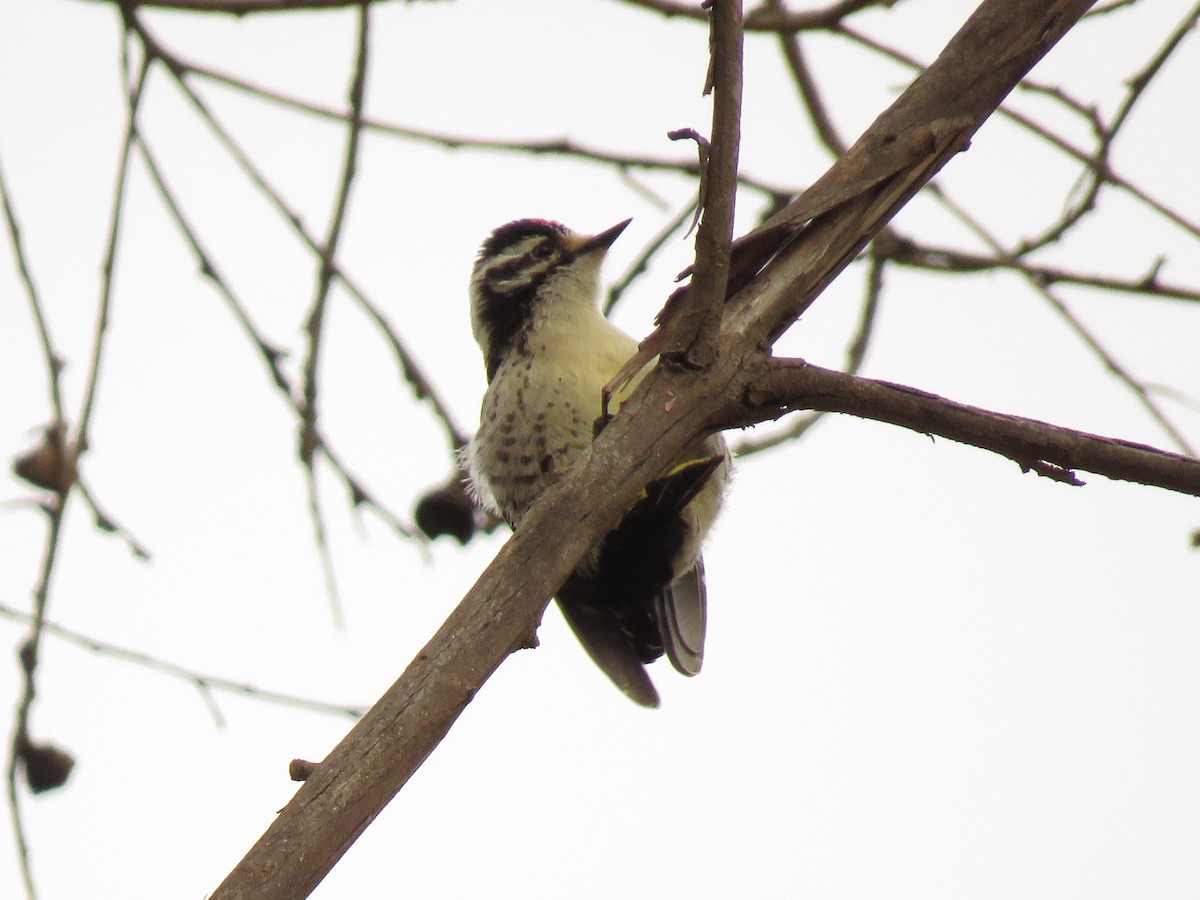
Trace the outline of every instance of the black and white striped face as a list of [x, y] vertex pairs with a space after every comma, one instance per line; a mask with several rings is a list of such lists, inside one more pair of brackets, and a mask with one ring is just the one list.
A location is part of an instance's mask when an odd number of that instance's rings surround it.
[[627, 224], [628, 220], [595, 236], [582, 236], [556, 222], [538, 219], [521, 219], [497, 228], [483, 243], [473, 271], [470, 289], [473, 332], [483, 352], [490, 381], [507, 354], [515, 347], [541, 302], [564, 301], [567, 297], [594, 304], [596, 295], [596, 271], [603, 254]]

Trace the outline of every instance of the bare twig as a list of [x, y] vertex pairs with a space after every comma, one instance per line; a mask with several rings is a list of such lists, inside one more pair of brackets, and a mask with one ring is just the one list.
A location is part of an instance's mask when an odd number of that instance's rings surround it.
[[[202, 690], [217, 690], [268, 703], [326, 714], [358, 718], [366, 711], [363, 707], [329, 703], [297, 695], [261, 688], [249, 683], [200, 672], [152, 655], [88, 636], [50, 621], [43, 621], [43, 632], [94, 653], [134, 664], [195, 686]], [[19, 622], [32, 622], [32, 617], [0, 602], [0, 616]]]
[[292, 397], [291, 383], [281, 364], [284, 352], [269, 342], [254, 323], [244, 304], [240, 301], [199, 238], [196, 229], [191, 225], [174, 193], [166, 181], [159, 164], [144, 135], [137, 133], [137, 145], [144, 164], [161, 199], [196, 259], [201, 275], [213, 285], [256, 350], [277, 389], [296, 405]]
[[[287, 205], [280, 192], [273, 187], [212, 113], [184, 76], [188, 73], [205, 74], [203, 70], [185, 63], [168, 51], [135, 17], [131, 23], [148, 54], [163, 62], [190, 103], [256, 189], [263, 195], [309, 251], [321, 258], [323, 245], [305, 228], [301, 216]], [[331, 257], [327, 265], [363, 311], [375, 324], [392, 350], [404, 379], [411, 387], [416, 397], [428, 403], [445, 431], [449, 446], [456, 451], [468, 439], [455, 423], [447, 405], [378, 305], [368, 297], [365, 290]], [[360, 501], [370, 503], [395, 529], [398, 518], [383, 507], [339, 465], [339, 475]], [[332, 117], [348, 124], [354, 117], [348, 113], [339, 113]], [[357, 120], [363, 130], [370, 128], [369, 121], [360, 116]], [[401, 526], [395, 530], [406, 536], [412, 536], [411, 529]]]
[[68, 494], [57, 494], [52, 501], [38, 584], [34, 593], [34, 612], [30, 619], [30, 632], [22, 642], [18, 654], [22, 676], [22, 690], [14, 718], [13, 732], [10, 741], [6, 773], [8, 802], [22, 879], [28, 900], [36, 900], [37, 893], [33, 877], [18, 790], [18, 769], [24, 760], [26, 749], [30, 745], [29, 716], [36, 693], [36, 679], [37, 656], [45, 624], [45, 608], [48, 601], [50, 584], [56, 562]]
[[689, 127], [668, 133], [671, 140], [693, 139], [700, 153], [701, 175], [696, 210], [700, 225], [695, 244], [695, 261], [690, 270], [692, 283], [674, 293], [656, 318], [657, 329], [640, 343], [637, 351], [604, 388], [604, 409], [654, 357], [689, 368], [702, 368], [715, 362], [722, 310], [727, 290], [739, 157], [742, 78], [742, 37], [740, 0], [714, 0], [710, 38], [710, 65], [704, 92], [715, 91], [712, 144]]
[[335, 269], [334, 263], [344, 224], [347, 205], [357, 166], [369, 49], [369, 4], [364, 3], [359, 9], [355, 66], [349, 91], [350, 120], [347, 127], [346, 144], [338, 191], [326, 236], [320, 247], [315, 295], [306, 319], [307, 351], [303, 366], [303, 382], [300, 418], [299, 455], [306, 472], [305, 481], [315, 540], [336, 628], [344, 628], [344, 620], [326, 528], [321, 512], [313, 455], [320, 445], [317, 427], [318, 368], [326, 310]]
[[969, 252], [946, 247], [923, 245], [907, 240], [899, 243], [890, 258], [900, 264], [946, 273], [962, 273], [1004, 270], [1016, 271], [1043, 285], [1068, 284], [1153, 298], [1200, 302], [1200, 289], [1160, 280], [1157, 264], [1145, 274], [1134, 278], [1124, 278], [1069, 270], [1003, 254], [989, 255]]
[[102, 284], [85, 387], [83, 404], [76, 426], [74, 445], [76, 457], [88, 448], [88, 435], [99, 381], [112, 300], [116, 258], [121, 230], [121, 217], [124, 204], [126, 179], [137, 127], [136, 118], [149, 67], [149, 60], [144, 60], [130, 94], [128, 120], [117, 176], [105, 254], [102, 266]]
[[608, 291], [603, 307], [604, 312], [607, 317], [619, 302], [624, 293], [638, 277], [646, 272], [650, 261], [654, 256], [666, 243], [693, 215], [697, 207], [697, 201], [690, 201], [679, 210], [676, 214], [642, 249], [634, 260]]
[[695, 144], [697, 152], [699, 172], [696, 201], [694, 205], [694, 216], [685, 237], [689, 236], [696, 228], [701, 218], [705, 204], [708, 185], [707, 177], [711, 147], [709, 140], [692, 128], [679, 128], [667, 132], [668, 139], [672, 141], [692, 140]]
[[119, 536], [125, 543], [135, 558], [144, 561], [148, 561], [152, 558], [150, 553], [131, 533], [126, 527], [120, 524], [108, 513], [100, 507], [87, 483], [82, 477], [77, 477], [76, 484], [81, 497], [92, 513], [94, 523], [97, 529], [103, 532]]
[[[1034, 270], [1025, 271], [1019, 268], [1015, 269], [1021, 272], [1032, 287], [1067, 324], [1104, 365], [1112, 375], [1132, 392], [1146, 411], [1159, 425], [1176, 446], [1188, 453], [1195, 453], [1190, 444], [1182, 433], [1169, 419], [1144, 385], [1134, 377], [1051, 289], [1050, 283], [1040, 278]], [[1006, 254], [998, 240], [984, 225], [948, 197], [944, 191], [937, 190], [933, 194], [986, 244], [1000, 258]]]
[[[23, 642], [20, 653], [23, 689], [16, 711], [7, 767], [8, 797], [25, 888], [30, 900], [36, 895], [20, 811], [17, 783], [18, 768], [23, 763], [28, 767], [28, 754], [33, 745], [29, 730], [29, 717], [36, 694], [36, 675], [40, 646], [65, 513], [73, 481], [66, 482], [54, 496], [49, 509], [49, 524], [38, 582], [34, 590], [34, 602], [29, 634]], [[75, 439], [68, 443], [62, 435], [61, 394], [56, 396], [58, 421], [56, 429], [59, 452], [71, 456], [67, 465], [70, 472], [78, 472], [78, 456], [86, 450], [88, 431], [95, 405], [95, 397], [100, 375], [112, 294], [112, 283], [127, 177], [136, 127], [135, 123], [147, 72], [144, 64], [130, 89], [125, 133], [118, 164], [106, 251], [102, 269], [103, 276], [82, 408], [77, 419]], [[47, 364], [53, 373], [57, 370], [56, 355], [48, 349]], [[49, 349], [48, 332], [43, 331], [45, 347]], [[52, 374], [52, 383], [58, 378]]]
[[[698, 177], [700, 173], [700, 165], [694, 161], [608, 150], [565, 138], [492, 139], [420, 129], [387, 122], [371, 117], [363, 117], [362, 126], [366, 131], [454, 150], [471, 150], [544, 156], [561, 156], [609, 165], [621, 170], [628, 169], [671, 172]], [[179, 70], [251, 95], [322, 118], [342, 122], [350, 119], [347, 112], [280, 92], [216, 70], [171, 56]], [[773, 184], [746, 174], [739, 174], [739, 184], [768, 195], [786, 194], [790, 196], [796, 192], [792, 187]]]
[[1096, 6], [1083, 18], [1090, 19], [1101, 16], [1124, 9], [1137, 4], [1141, 0], [1113, 0], [1113, 2], [1100, 6]]
[[711, 67], [706, 91], [711, 90], [714, 96], [712, 137], [698, 210], [702, 215], [695, 243], [695, 263], [686, 305], [679, 307], [669, 330], [664, 321], [662, 343], [657, 349], [660, 354], [694, 368], [712, 364], [716, 355], [716, 340], [726, 293], [735, 207], [740, 140], [742, 91], [742, 0], [714, 0], [711, 5]]
[[66, 425], [60, 378], [63, 362], [53, 345], [42, 299], [36, 286], [24, 247], [12, 197], [4, 175], [3, 166], [0, 164], [0, 201], [2, 201], [7, 228], [19, 274], [25, 289], [41, 347], [47, 376], [53, 420], [52, 425], [60, 435], [60, 452], [62, 448], [61, 439], [65, 437]]
[[[1108, 183], [1126, 193], [1195, 238], [1200, 239], [1200, 224], [1189, 219], [1163, 201], [1156, 198], [1110, 168], [1101, 168], [1094, 153], [1081, 149], [1008, 105], [1002, 105], [998, 111], [999, 116], [1015, 122], [1064, 154], [1078, 162]], [[847, 26], [839, 26], [837, 32], [915, 71], [923, 71], [924, 65], [907, 55]], [[1094, 116], [1087, 116], [1088, 123], [1093, 124]]]
[[[779, 45], [812, 125], [820, 142], [834, 156], [842, 156], [850, 147], [838, 132], [809, 67], [803, 51], [799, 32], [779, 32]], [[782, 0], [771, 0], [768, 6], [777, 11], [783, 11]]]
[[[197, 261], [201, 272], [214, 286], [263, 360], [278, 391], [295, 415], [300, 416], [299, 405], [290, 381], [280, 364], [283, 353], [265, 339], [251, 320], [245, 308], [206, 250], [161, 173], [159, 166], [144, 137], [138, 134], [138, 147], [155, 187]], [[355, 505], [367, 504], [400, 535], [413, 538], [414, 533], [352, 474], [324, 437], [318, 433], [322, 453], [349, 491]]]
[[1100, 192], [1109, 181], [1111, 149], [1129, 115], [1151, 81], [1181, 44], [1186, 36], [1193, 31], [1200, 16], [1200, 4], [1196, 4], [1181, 20], [1146, 66], [1128, 81], [1128, 89], [1111, 122], [1097, 134], [1097, 144], [1088, 166], [1082, 193], [1067, 209], [1058, 222], [1053, 223], [1040, 235], [1025, 239], [1016, 250], [1016, 255], [1023, 255], [1060, 240], [1067, 231], [1095, 209]]

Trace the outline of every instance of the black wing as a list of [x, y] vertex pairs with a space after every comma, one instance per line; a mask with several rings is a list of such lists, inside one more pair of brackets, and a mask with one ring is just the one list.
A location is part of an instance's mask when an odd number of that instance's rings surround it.
[[706, 620], [706, 599], [702, 562], [675, 579], [671, 563], [681, 547], [687, 527], [680, 515], [724, 461], [723, 455], [688, 461], [646, 486], [645, 494], [604, 540], [594, 566], [575, 571], [556, 596], [566, 620], [597, 666], [624, 692], [642, 706], [657, 707], [660, 699], [643, 666], [666, 653], [673, 666], [684, 675], [695, 675], [701, 668]]

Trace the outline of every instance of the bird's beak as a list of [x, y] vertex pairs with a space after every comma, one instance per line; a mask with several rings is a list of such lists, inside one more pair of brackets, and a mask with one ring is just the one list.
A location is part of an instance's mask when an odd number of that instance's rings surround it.
[[576, 247], [572, 248], [576, 255], [582, 255], [593, 252], [607, 250], [633, 219], [627, 219], [591, 237], [586, 236], [581, 238], [579, 243]]

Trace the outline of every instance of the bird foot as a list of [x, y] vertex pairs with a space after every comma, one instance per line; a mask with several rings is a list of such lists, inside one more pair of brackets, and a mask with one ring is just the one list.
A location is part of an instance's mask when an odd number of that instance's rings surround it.
[[565, 476], [567, 469], [559, 466], [553, 454], [547, 454], [540, 460], [540, 468], [542, 473], [555, 480], [560, 479]]

